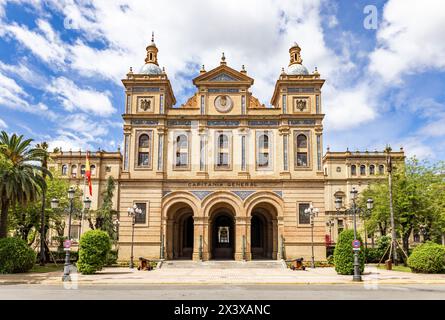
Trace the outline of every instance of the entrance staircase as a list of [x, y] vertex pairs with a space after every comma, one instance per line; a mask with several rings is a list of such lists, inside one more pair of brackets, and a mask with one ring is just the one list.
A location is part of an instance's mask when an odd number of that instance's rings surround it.
[[162, 263], [161, 268], [170, 269], [197, 269], [201, 268], [206, 269], [237, 269], [241, 268], [246, 269], [286, 269], [286, 266], [284, 262], [280, 260], [257, 260], [247, 261], [217, 260], [203, 261], [181, 260], [167, 260]]

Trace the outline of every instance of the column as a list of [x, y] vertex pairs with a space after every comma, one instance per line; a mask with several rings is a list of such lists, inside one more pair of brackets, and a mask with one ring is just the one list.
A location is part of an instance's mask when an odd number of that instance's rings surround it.
[[243, 256], [243, 237], [245, 237], [246, 245], [246, 259], [248, 259], [247, 254], [247, 234], [246, 221], [246, 217], [235, 217], [235, 250], [234, 257], [236, 261], [242, 261], [244, 257]]

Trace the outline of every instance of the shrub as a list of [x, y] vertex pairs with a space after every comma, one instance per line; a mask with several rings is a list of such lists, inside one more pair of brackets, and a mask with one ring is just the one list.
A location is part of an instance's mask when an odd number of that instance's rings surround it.
[[34, 266], [36, 259], [36, 253], [29, 247], [25, 241], [19, 238], [12, 237], [10, 238], [6, 238], [0, 239], [0, 273], [23, 273], [28, 271]]
[[390, 244], [391, 238], [388, 236], [381, 236], [377, 241], [377, 246], [374, 248], [369, 248], [365, 249], [366, 262], [371, 263], [378, 263], [378, 262], [387, 260], [389, 253], [390, 252], [388, 248]]
[[117, 264], [118, 256], [118, 250], [110, 250], [110, 252], [108, 254], [106, 264], [107, 266], [111, 266]]
[[[345, 275], [352, 275], [354, 272], [353, 261], [354, 263], [354, 253], [352, 247], [352, 242], [354, 239], [354, 234], [353, 230], [349, 229], [340, 233], [334, 252], [334, 261], [335, 269], [338, 274]], [[361, 237], [358, 234], [357, 238], [362, 244], [359, 253], [359, 258], [360, 272], [363, 273], [364, 269], [364, 258], [363, 245]]]
[[92, 274], [101, 269], [106, 264], [108, 255], [111, 248], [111, 244], [109, 235], [105, 231], [99, 230], [91, 230], [82, 235], [80, 240], [79, 255], [79, 259], [77, 265], [78, 270], [83, 274]]
[[416, 247], [411, 254], [408, 259], [408, 265], [413, 272], [424, 273], [440, 273], [445, 272], [445, 246], [437, 244], [433, 242], [427, 242]]

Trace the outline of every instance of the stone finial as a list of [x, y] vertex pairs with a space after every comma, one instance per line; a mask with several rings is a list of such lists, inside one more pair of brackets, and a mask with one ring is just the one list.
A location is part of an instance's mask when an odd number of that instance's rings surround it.
[[205, 65], [203, 64], [200, 70], [200, 73], [205, 73], [206, 72], [205, 67]]
[[243, 64], [242, 66], [241, 73], [247, 73], [246, 68], [245, 70], [245, 65]]
[[220, 64], [222, 65], [226, 65], [226, 61], [224, 60], [226, 60], [224, 52], [222, 52], [221, 63]]

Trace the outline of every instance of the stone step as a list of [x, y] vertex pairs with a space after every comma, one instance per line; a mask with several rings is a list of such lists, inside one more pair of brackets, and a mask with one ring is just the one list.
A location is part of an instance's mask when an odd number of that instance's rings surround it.
[[201, 268], [208, 269], [234, 269], [243, 268], [250, 269], [248, 268], [257, 269], [278, 269], [287, 268], [284, 262], [280, 260], [266, 260], [240, 261], [215, 260], [207, 261], [176, 260], [168, 260], [163, 262], [161, 268], [176, 269], [174, 268], [185, 269], [197, 269]]

